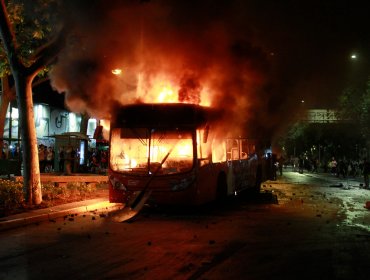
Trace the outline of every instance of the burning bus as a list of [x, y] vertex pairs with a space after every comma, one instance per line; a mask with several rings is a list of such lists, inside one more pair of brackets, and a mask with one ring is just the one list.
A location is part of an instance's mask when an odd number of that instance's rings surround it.
[[115, 117], [111, 119], [110, 137], [109, 184], [109, 202], [127, 203], [130, 198], [146, 190], [150, 190], [149, 202], [158, 204], [197, 205], [234, 195], [248, 188], [259, 190], [261, 179], [261, 169], [256, 152], [256, 143], [250, 139], [238, 137], [234, 138], [228, 137], [225, 129], [220, 130], [218, 124], [218, 114], [213, 108], [193, 104], [179, 103], [154, 104], [141, 104], [123, 105], [116, 109]]

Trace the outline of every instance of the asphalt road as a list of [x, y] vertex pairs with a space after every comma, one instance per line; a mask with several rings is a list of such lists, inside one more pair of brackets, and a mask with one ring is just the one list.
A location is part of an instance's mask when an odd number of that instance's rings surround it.
[[370, 211], [364, 208], [365, 202], [370, 199], [370, 191], [359, 188], [359, 181], [341, 180], [334, 177], [315, 174], [302, 174], [287, 172], [279, 180], [264, 183], [260, 194], [256, 196], [245, 194], [231, 199], [223, 204], [211, 204], [196, 208], [179, 209], [166, 207], [147, 208], [131, 223], [114, 223], [109, 218], [109, 213], [87, 212], [20, 228], [0, 232], [0, 279], [270, 279], [369, 279], [370, 271]]

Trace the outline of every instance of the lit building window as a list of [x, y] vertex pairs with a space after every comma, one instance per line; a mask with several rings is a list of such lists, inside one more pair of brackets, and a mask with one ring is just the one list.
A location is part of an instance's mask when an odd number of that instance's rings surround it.
[[95, 119], [89, 119], [88, 123], [87, 134], [88, 136], [92, 137], [97, 126], [97, 120]]

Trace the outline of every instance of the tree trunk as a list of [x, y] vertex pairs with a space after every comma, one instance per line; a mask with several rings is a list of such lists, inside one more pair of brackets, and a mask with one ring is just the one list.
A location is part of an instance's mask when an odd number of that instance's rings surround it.
[[20, 73], [14, 73], [15, 85], [17, 93], [17, 99], [19, 114], [19, 118], [21, 137], [23, 168], [23, 187], [26, 194], [26, 200], [30, 205], [34, 204], [38, 205], [42, 202], [42, 198], [39, 163], [38, 158], [38, 152], [36, 131], [34, 117], [32, 94], [32, 84], [33, 76], [25, 76], [24, 73], [18, 72]]
[[[0, 148], [2, 148], [4, 143], [3, 139], [5, 123], [6, 119], [6, 115], [10, 102], [15, 99], [15, 95], [14, 93], [9, 86], [8, 76], [4, 76], [6, 77], [1, 77], [2, 91], [2, 95], [0, 107]], [[0, 158], [2, 158], [2, 153], [0, 153]]]

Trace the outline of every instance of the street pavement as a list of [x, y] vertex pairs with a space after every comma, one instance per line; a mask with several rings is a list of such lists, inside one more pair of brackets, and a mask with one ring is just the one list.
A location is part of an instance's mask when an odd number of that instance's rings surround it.
[[334, 174], [319, 172], [307, 172], [300, 173], [295, 171], [290, 167], [286, 167], [283, 172], [286, 173], [286, 172], [290, 172], [304, 176], [312, 177], [323, 181], [324, 183], [328, 183], [333, 186], [341, 187], [350, 189], [351, 188], [363, 188], [364, 186], [364, 181], [363, 176], [355, 176], [357, 177], [348, 176], [345, 178], [341, 177], [343, 176], [338, 177]]
[[[114, 203], [109, 203], [108, 198], [99, 198], [65, 204], [47, 208], [34, 210], [18, 214], [0, 218], [0, 231], [42, 222], [43, 221], [51, 220], [71, 214], [77, 214], [91, 212], [105, 212], [105, 213], [118, 210], [122, 208], [122, 204]], [[294, 174], [294, 176], [311, 177], [321, 180], [323, 184], [334, 187], [342, 188], [350, 191], [352, 190], [363, 189], [363, 180], [361, 177], [351, 178], [339, 178], [333, 175], [325, 173], [305, 173], [301, 174], [297, 172], [293, 172], [284, 170], [284, 176], [288, 176]], [[369, 201], [370, 199], [370, 189], [369, 191]]]

